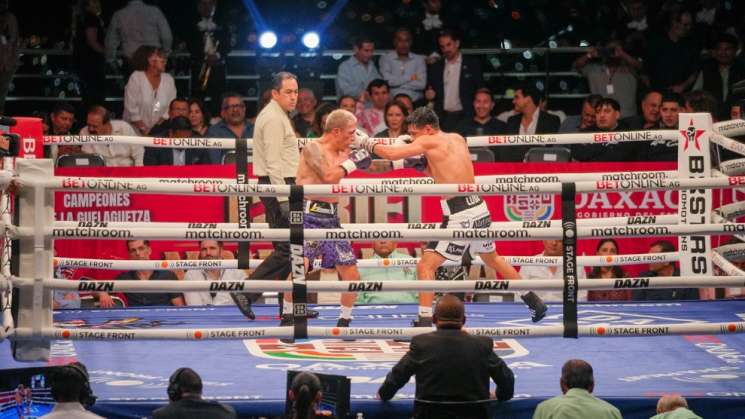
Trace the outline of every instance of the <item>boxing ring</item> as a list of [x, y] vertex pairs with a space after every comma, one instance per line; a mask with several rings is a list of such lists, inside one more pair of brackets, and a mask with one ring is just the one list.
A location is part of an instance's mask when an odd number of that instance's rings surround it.
[[[16, 321], [3, 306], [2, 367], [18, 366], [11, 353], [19, 359], [64, 363], [76, 358], [87, 365], [99, 400], [94, 410], [112, 417], [141, 417], [166, 401], [165, 390], [170, 372], [183, 365], [193, 366], [205, 379], [205, 395], [231, 403], [244, 415], [282, 414], [286, 369], [304, 369], [352, 377], [352, 412], [362, 411], [370, 417], [406, 416], [412, 404], [413, 384], [402, 389], [392, 404], [373, 400], [385, 374], [407, 349], [406, 339], [429, 329], [407, 327], [415, 316], [416, 306], [357, 306], [349, 329], [333, 327], [339, 306], [318, 306], [322, 318], [308, 323], [305, 318], [307, 293], [357, 291], [358, 284], [343, 282], [306, 282], [302, 266], [303, 240], [524, 240], [563, 239], [564, 258], [507, 258], [511, 263], [562, 266], [565, 280], [385, 281], [367, 284], [365, 291], [430, 291], [483, 293], [496, 291], [564, 290], [564, 303], [551, 305], [546, 319], [534, 326], [523, 306], [510, 304], [472, 304], [467, 307], [469, 333], [493, 337], [497, 353], [504, 357], [516, 373], [516, 400], [494, 406], [500, 417], [529, 417], [538, 401], [557, 395], [561, 364], [569, 358], [584, 358], [596, 367], [596, 394], [621, 407], [625, 417], [649, 417], [660, 393], [680, 392], [701, 416], [741, 416], [745, 386], [745, 305], [744, 301], [577, 304], [578, 287], [583, 290], [698, 287], [745, 287], [745, 273], [731, 262], [745, 259], [745, 245], [735, 244], [712, 248], [709, 235], [743, 235], [745, 225], [733, 221], [745, 213], [741, 201], [712, 209], [710, 190], [738, 188], [745, 184], [742, 159], [722, 163], [716, 171], [708, 163], [708, 140], [745, 156], [745, 146], [724, 136], [745, 133], [745, 122], [731, 121], [713, 126], [697, 120], [695, 115], [681, 115], [682, 131], [637, 132], [613, 138], [591, 134], [574, 135], [586, 143], [683, 138], [679, 160], [688, 163], [685, 177], [682, 170], [618, 181], [598, 181], [593, 174], [573, 175], [571, 180], [553, 183], [508, 183], [460, 185], [385, 185], [369, 183], [338, 185], [256, 185], [239, 176], [237, 182], [162, 183], [157, 180], [53, 177], [49, 162], [21, 162], [17, 175], [6, 173], [1, 181], [20, 191], [21, 204], [33, 209], [21, 212], [18, 224], [2, 219], [7, 236], [20, 241], [21, 267], [19, 276], [2, 276], [5, 293], [12, 287], [28, 291], [20, 294], [20, 313]], [[103, 290], [113, 292], [211, 291], [209, 282], [72, 281], [52, 279], [51, 239], [164, 240], [289, 241], [292, 249], [293, 281], [226, 281], [222, 291], [291, 291], [295, 297], [295, 326], [276, 328], [275, 307], [257, 307], [257, 321], [248, 323], [234, 307], [134, 308], [122, 310], [58, 311], [52, 320], [48, 290]], [[303, 195], [352, 196], [389, 195], [475, 195], [552, 193], [562, 194], [562, 219], [538, 223], [494, 223], [489, 229], [432, 229], [421, 225], [349, 224], [338, 230], [306, 230], [301, 227]], [[207, 228], [181, 223], [79, 223], [53, 220], [48, 205], [52, 190], [236, 196], [248, 196], [290, 196], [290, 229], [271, 229], [256, 223], [218, 224]], [[680, 252], [647, 257], [649, 261], [680, 261], [682, 277], [626, 278], [622, 280], [576, 279], [577, 262], [588, 266], [645, 263], [645, 255], [577, 256], [576, 240], [611, 237], [650, 237], [679, 235]], [[656, 217], [650, 225], [627, 219], [580, 220], [573, 217], [575, 196], [585, 191], [680, 190], [680, 213]], [[110, 269], [177, 269], [174, 261], [105, 261]], [[248, 268], [258, 263], [241, 256], [236, 260], [210, 261], [212, 268]], [[497, 136], [497, 144], [537, 143], [541, 136]], [[204, 143], [214, 148], [247, 147], [246, 142], [221, 140]], [[360, 266], [391, 267], [390, 260], [362, 260]], [[545, 144], [570, 143], [570, 136], [545, 137]], [[81, 259], [55, 258], [58, 266], [85, 262]], [[415, 258], [396, 262], [396, 266], [413, 266]], [[281, 344], [278, 338], [295, 338], [295, 344]], [[714, 265], [727, 276], [712, 276]]]

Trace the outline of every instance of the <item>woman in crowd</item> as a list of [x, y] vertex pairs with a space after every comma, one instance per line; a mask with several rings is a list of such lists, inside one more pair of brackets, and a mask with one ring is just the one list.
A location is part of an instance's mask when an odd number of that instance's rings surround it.
[[198, 99], [189, 99], [189, 118], [193, 131], [199, 134], [200, 137], [204, 137], [209, 126], [209, 115], [205, 110], [203, 102]]
[[170, 103], [177, 95], [174, 79], [171, 75], [165, 72], [167, 60], [163, 51], [159, 48], [151, 46], [142, 46], [137, 49], [132, 58], [132, 63], [134, 71], [130, 77], [125, 88], [124, 109], [123, 118], [129, 122], [143, 135], [147, 135], [152, 127], [160, 122], [168, 119], [168, 112]]
[[288, 392], [288, 398], [292, 403], [292, 419], [314, 419], [321, 416], [317, 416], [316, 409], [322, 397], [321, 387], [321, 383], [319, 379], [315, 374], [308, 372], [302, 372], [295, 376], [291, 384], [291, 388]]
[[308, 133], [308, 138], [320, 138], [323, 133], [327, 116], [334, 110], [336, 109], [334, 106], [327, 103], [323, 103], [316, 109], [313, 122]]
[[[597, 290], [595, 291], [588, 291], [588, 301], [631, 300], [631, 290]], [[587, 277], [591, 279], [606, 279], [623, 278], [627, 276], [626, 272], [619, 266], [616, 265], [612, 266], [595, 266]], [[600, 240], [596, 249], [596, 255], [601, 256], [617, 255], [619, 248], [617, 242], [613, 239], [608, 238]]]
[[405, 122], [408, 112], [405, 106], [400, 102], [396, 101], [392, 101], [385, 106], [384, 118], [387, 128], [384, 130], [375, 134], [374, 137], [379, 138], [394, 138], [407, 133], [407, 127]]
[[102, 11], [100, 0], [80, 0], [78, 7], [78, 17], [75, 22], [75, 34], [73, 50], [73, 56], [77, 69], [77, 73], [81, 82], [82, 96], [85, 110], [96, 104], [102, 105], [105, 98], [105, 50], [104, 43], [105, 31], [103, 21], [101, 17]]

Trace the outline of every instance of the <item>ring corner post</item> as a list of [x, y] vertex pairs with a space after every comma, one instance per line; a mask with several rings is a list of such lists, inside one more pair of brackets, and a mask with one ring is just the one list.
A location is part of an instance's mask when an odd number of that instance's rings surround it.
[[[707, 113], [680, 113], [679, 118], [678, 167], [678, 178], [685, 179], [710, 177], [712, 173], [711, 153], [709, 147], [709, 138], [713, 130], [712, 116]], [[707, 235], [679, 235], [678, 240], [678, 247], [680, 254], [680, 276], [698, 276], [713, 275], [711, 237]], [[711, 223], [712, 201], [712, 189], [681, 189], [679, 192], [678, 207], [679, 224], [684, 225], [707, 224]], [[700, 292], [700, 299], [714, 299], [714, 288], [702, 288]]]
[[[18, 276], [24, 278], [34, 278], [34, 288], [20, 289], [18, 293], [18, 307], [16, 327], [33, 330], [31, 339], [13, 340], [13, 357], [19, 361], [47, 361], [50, 355], [50, 341], [41, 337], [42, 330], [52, 328], [52, 292], [44, 288], [42, 281], [52, 277], [53, 239], [44, 235], [45, 229], [54, 222], [54, 191], [50, 189], [38, 189], [43, 186], [21, 187], [18, 198], [19, 227], [30, 227], [34, 232], [34, 239], [19, 240], [19, 265]], [[19, 159], [16, 163], [18, 175], [31, 183], [51, 178], [54, 170], [53, 161], [49, 159]]]

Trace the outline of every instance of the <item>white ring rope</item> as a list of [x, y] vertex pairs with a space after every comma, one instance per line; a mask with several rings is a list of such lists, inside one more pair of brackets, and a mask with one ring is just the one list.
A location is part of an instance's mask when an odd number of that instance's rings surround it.
[[[108, 270], [161, 270], [206, 269], [238, 269], [238, 261], [234, 259], [184, 260], [132, 260], [69, 258], [57, 257], [53, 260], [56, 266]], [[671, 253], [633, 254], [598, 256], [577, 256], [577, 263], [585, 267], [644, 264], [651, 263], [669, 263], [678, 261], [680, 256], [676, 251]], [[416, 258], [382, 258], [378, 259], [363, 259], [357, 260], [357, 268], [392, 268], [415, 267], [420, 259]], [[562, 266], [562, 257], [540, 256], [503, 256], [506, 262], [514, 266]], [[250, 259], [249, 264], [249, 269], [256, 268], [264, 260], [260, 259]], [[471, 264], [477, 266], [485, 265], [479, 256], [472, 260]], [[461, 262], [445, 261], [442, 266], [461, 266]], [[321, 268], [321, 260], [315, 260], [312, 266], [317, 269]]]
[[[55, 228], [51, 227], [38, 228], [27, 227], [1, 226], [11, 238], [29, 238], [37, 235], [59, 239], [108, 240], [205, 240], [232, 241], [289, 241], [290, 229], [209, 229], [195, 228], [191, 229], [175, 228], [161, 229], [138, 227], [122, 228], [88, 227]], [[560, 227], [549, 228], [494, 228], [472, 229], [453, 228], [432, 230], [428, 229], [387, 229], [371, 230], [347, 228], [333, 229], [304, 229], [304, 240], [345, 241], [372, 241], [381, 240], [404, 241], [428, 241], [435, 240], [468, 241], [500, 240], [507, 241], [562, 239], [564, 233]], [[599, 226], [595, 227], [577, 226], [577, 238], [634, 237], [650, 237], [680, 235], [726, 235], [745, 232], [745, 223], [725, 223], [720, 224], [662, 225], [645, 226], [641, 225]]]
[[[377, 292], [410, 291], [429, 292], [464, 292], [487, 293], [500, 290], [519, 291], [543, 290], [548, 291], [564, 290], [564, 281], [551, 279], [517, 280], [474, 280], [452, 281], [417, 280], [373, 281], [308, 281], [306, 285], [308, 292], [354, 292], [358, 291]], [[63, 279], [44, 279], [41, 284], [46, 288], [73, 291], [140, 292], [150, 293], [179, 291], [184, 292], [250, 292], [288, 292], [292, 290], [292, 281], [251, 280], [246, 281], [149, 281], [82, 280], [74, 281]], [[583, 290], [639, 289], [660, 289], [688, 287], [745, 287], [745, 276], [691, 276], [689, 277], [648, 277], [613, 279], [581, 279], [579, 288]], [[12, 277], [12, 285], [20, 287], [33, 287], [37, 280], [32, 278], [22, 278]]]
[[718, 267], [729, 276], [738, 276], [745, 275], [745, 271], [742, 270], [736, 266], [731, 262], [717, 252], [712, 252], [712, 263]]
[[712, 133], [710, 137], [711, 142], [720, 146], [726, 149], [739, 154], [745, 156], [745, 144], [739, 142], [733, 139], [718, 134]]
[[713, 131], [725, 136], [732, 137], [743, 135], [745, 135], [745, 120], [739, 119], [733, 119], [735, 120], [722, 121], [714, 123], [712, 127]]
[[[664, 215], [612, 217], [595, 219], [578, 219], [576, 223], [580, 226], [631, 225], [674, 225], [678, 223], [679, 218], [677, 214], [662, 214]], [[360, 223], [348, 224], [344, 223], [341, 228], [352, 228], [372, 230], [378, 230], [382, 228], [399, 229], [439, 229], [442, 223]], [[208, 223], [160, 222], [148, 222], [140, 227], [151, 228], [199, 228], [220, 229], [225, 228], [230, 229], [239, 227], [238, 223]], [[532, 227], [537, 228], [555, 228], [561, 226], [561, 220], [548, 220], [544, 221], [526, 221], [492, 222], [491, 227], [510, 228]], [[65, 221], [55, 221], [51, 226], [65, 228], [95, 226], [115, 228], [127, 228], [140, 223], [124, 222], [87, 222]], [[251, 223], [251, 228], [269, 228], [268, 223]]]
[[731, 244], [723, 245], [714, 249], [714, 251], [718, 253], [730, 261], [739, 261], [737, 262], [745, 261], [745, 243], [737, 243]]
[[738, 158], [735, 159], [724, 161], [719, 164], [719, 168], [722, 173], [727, 176], [740, 176], [745, 174], [745, 158]]
[[[678, 175], [676, 171], [631, 171], [629, 172], [613, 172], [553, 173], [549, 174], [537, 173], [531, 173], [508, 175], [481, 175], [475, 176], [475, 183], [480, 184], [507, 183], [536, 183], [590, 181], [628, 180], [661, 179], [677, 179]], [[419, 185], [434, 184], [434, 179], [427, 177], [407, 177], [405, 178], [347, 178], [341, 179], [340, 184], [346, 185], [351, 184], [374, 184]], [[228, 178], [137, 178], [138, 181], [149, 183], [178, 184], [201, 184], [205, 183], [218, 184], [232, 184], [236, 182]], [[0, 171], [0, 183], [5, 182], [5, 185], [12, 177], [14, 172], [6, 171]], [[248, 184], [258, 184], [257, 178], [248, 178]], [[97, 178], [115, 181], [121, 178]]]
[[[16, 340], [32, 339], [99, 340], [237, 340], [257, 338], [289, 338], [293, 336], [294, 327], [251, 327], [247, 328], [132, 329], [101, 329], [97, 330], [65, 328], [42, 328], [39, 333], [29, 328], [16, 328], [10, 337]], [[687, 324], [659, 324], [647, 326], [628, 326], [599, 324], [578, 326], [578, 336], [589, 337], [657, 336], [707, 334], [728, 334], [745, 333], [745, 322], [726, 322], [714, 323], [696, 322]], [[360, 327], [339, 328], [335, 327], [318, 327], [310, 326], [308, 330], [308, 339], [332, 338], [383, 339], [398, 338], [408, 338], [431, 332], [432, 328]], [[469, 334], [492, 337], [540, 337], [563, 336], [564, 329], [562, 325], [511, 327], [486, 327], [464, 328]]]
[[[677, 141], [680, 136], [680, 132], [676, 130], [603, 132], [591, 133], [551, 134], [521, 135], [502, 135], [466, 137], [467, 145], [471, 147], [510, 146], [519, 145], [553, 145], [594, 144], [665, 140], [670, 141]], [[43, 136], [43, 145], [73, 145], [96, 144], [128, 144], [159, 148], [176, 148], [235, 149], [235, 140], [231, 138], [165, 138], [161, 137], [78, 135], [65, 135], [61, 136]], [[392, 144], [397, 138], [372, 138], [380, 144]], [[317, 140], [313, 138], [298, 138], [298, 146], [303, 147], [307, 142]], [[248, 148], [253, 148], [253, 139], [247, 139]]]
[[[224, 183], [167, 184], [156, 182], [144, 182], [137, 178], [124, 178], [112, 179], [106, 178], [54, 177], [39, 181], [25, 181], [20, 177], [21, 186], [28, 185], [63, 191], [94, 191], [146, 193], [225, 196], [230, 195], [263, 196], [286, 196], [290, 194], [291, 185], [271, 185]], [[409, 195], [449, 195], [454, 196], [552, 193], [560, 193], [563, 184], [559, 182], [543, 183], [456, 184], [401, 185], [397, 184], [347, 184], [331, 185], [325, 184], [303, 185], [306, 195], [330, 196]], [[664, 179], [609, 180], [605, 181], [575, 181], [576, 193], [662, 190], [732, 188], [745, 186], [745, 176], [723, 177]]]

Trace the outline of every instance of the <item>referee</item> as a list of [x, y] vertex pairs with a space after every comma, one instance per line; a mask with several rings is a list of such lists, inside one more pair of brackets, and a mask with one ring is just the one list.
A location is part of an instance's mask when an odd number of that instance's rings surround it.
[[[298, 97], [298, 81], [294, 74], [287, 72], [279, 72], [272, 76], [272, 99], [260, 112], [255, 123], [253, 138], [253, 172], [258, 178], [259, 184], [273, 184], [277, 185], [294, 184], [299, 161], [299, 154], [297, 138], [288, 114], [295, 110]], [[248, 279], [286, 280], [291, 271], [289, 242], [273, 242], [274, 251], [258, 267]], [[266, 220], [271, 228], [289, 228], [289, 203], [287, 197], [260, 197], [265, 209]], [[254, 302], [260, 294], [246, 294]]]

